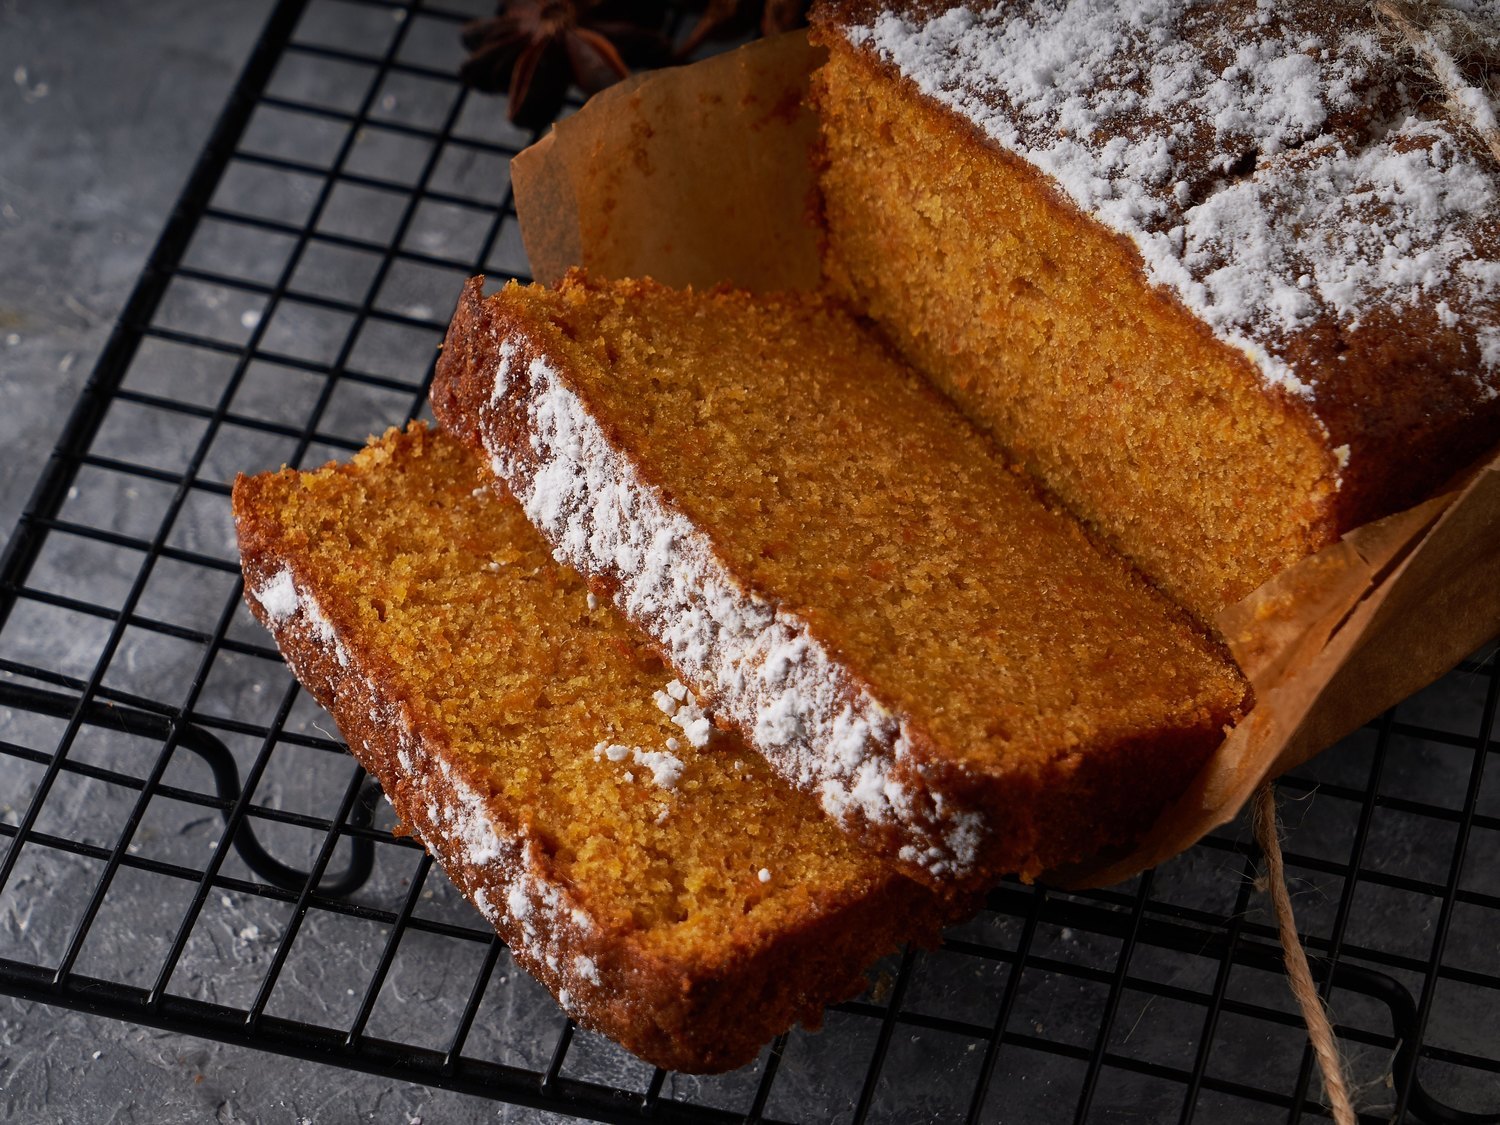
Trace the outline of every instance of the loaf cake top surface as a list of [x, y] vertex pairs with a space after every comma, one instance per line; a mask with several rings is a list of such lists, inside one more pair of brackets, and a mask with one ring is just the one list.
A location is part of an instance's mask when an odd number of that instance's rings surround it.
[[[1148, 280], [1173, 294], [1225, 342], [1245, 352], [1269, 384], [1316, 404], [1348, 383], [1333, 366], [1370, 353], [1385, 370], [1423, 363], [1392, 351], [1392, 340], [1419, 340], [1474, 404], [1500, 395], [1500, 167], [1470, 121], [1493, 121], [1492, 94], [1484, 93], [1484, 40], [1469, 40], [1479, 56], [1457, 50], [1463, 32], [1437, 34], [1467, 92], [1463, 111], [1445, 106], [1431, 68], [1401, 47], [1367, 3], [1251, 0], [1037, 0], [1029, 3], [843, 2], [824, 4], [818, 19], [911, 80], [918, 90], [972, 122], [987, 138], [1047, 174], [1070, 202], [1136, 246]], [[1491, 62], [1500, 50], [1500, 2], [1459, 0], [1443, 19], [1493, 34]]]

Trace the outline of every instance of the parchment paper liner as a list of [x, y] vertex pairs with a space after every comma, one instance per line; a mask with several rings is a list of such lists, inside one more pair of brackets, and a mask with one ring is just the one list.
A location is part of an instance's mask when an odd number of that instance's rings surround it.
[[[650, 276], [674, 286], [732, 283], [758, 291], [814, 288], [819, 280], [818, 243], [809, 150], [816, 140], [815, 122], [802, 105], [808, 78], [822, 54], [797, 32], [678, 69], [639, 75], [597, 96], [511, 163], [515, 202], [535, 278], [550, 284], [574, 264], [606, 277]], [[1466, 475], [1466, 483], [1446, 495], [1351, 532], [1340, 542], [1292, 567], [1219, 616], [1217, 623], [1258, 693], [1255, 709], [1228, 737], [1192, 785], [1132, 853], [1053, 873], [1048, 881], [1078, 888], [1113, 884], [1177, 854], [1235, 816], [1260, 782], [1294, 767], [1437, 678], [1500, 631], [1500, 457], [1491, 457]]]

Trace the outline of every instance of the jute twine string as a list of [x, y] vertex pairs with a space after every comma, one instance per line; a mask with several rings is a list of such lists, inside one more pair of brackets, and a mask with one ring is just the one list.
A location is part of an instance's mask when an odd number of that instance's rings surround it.
[[1500, 28], [1455, 9], [1438, 0], [1375, 0], [1371, 7], [1378, 27], [1397, 45], [1399, 51], [1416, 59], [1424, 76], [1430, 76], [1444, 96], [1450, 112], [1480, 136], [1495, 160], [1500, 163], [1500, 119], [1497, 115], [1497, 99], [1490, 82], [1491, 74], [1500, 70]]
[[[1500, 72], [1500, 29], [1480, 21], [1437, 0], [1376, 0], [1370, 5], [1378, 27], [1405, 54], [1411, 55], [1420, 65], [1421, 74], [1437, 84], [1451, 113], [1478, 135], [1500, 164], [1500, 116], [1490, 74]], [[1328, 1103], [1337, 1125], [1356, 1125], [1357, 1120], [1340, 1050], [1325, 1007], [1317, 991], [1299, 935], [1285, 877], [1274, 786], [1268, 781], [1257, 790], [1253, 803], [1253, 831], [1266, 860], [1265, 888], [1271, 897], [1291, 989], [1301, 1011], [1323, 1080]]]
[[1323, 1079], [1327, 1100], [1337, 1125], [1356, 1125], [1356, 1117], [1338, 1044], [1326, 1010], [1314, 984], [1308, 961], [1299, 937], [1285, 876], [1274, 786], [1268, 781], [1257, 790], [1253, 804], [1253, 831], [1266, 860], [1267, 869], [1265, 883], [1274, 908], [1290, 986], [1301, 1010]]

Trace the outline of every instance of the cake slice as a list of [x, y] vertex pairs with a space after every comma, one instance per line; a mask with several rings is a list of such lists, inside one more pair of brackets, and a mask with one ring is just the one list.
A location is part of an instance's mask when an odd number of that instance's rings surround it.
[[1040, 500], [981, 434], [837, 304], [814, 296], [754, 297], [740, 291], [679, 292], [648, 282], [596, 283], [575, 272], [555, 290], [512, 285], [486, 300], [476, 278], [464, 292], [440, 360], [431, 402], [440, 421], [483, 451], [553, 547], [654, 639], [686, 684], [867, 846], [935, 886], [985, 886], [1007, 871], [1030, 876], [1135, 839], [1202, 764], [1241, 710], [1248, 688], [1224, 651], [1126, 564], [1096, 547], [1077, 523]]
[[445, 435], [418, 427], [375, 441], [349, 464], [239, 478], [233, 498], [250, 609], [270, 630], [297, 678], [332, 712], [357, 759], [378, 779], [400, 817], [571, 1016], [662, 1068], [715, 1072], [749, 1062], [766, 1041], [798, 1020], [816, 1025], [824, 1006], [859, 991], [866, 966], [908, 939], [930, 940], [962, 904], [945, 902], [863, 853], [818, 814], [815, 802], [781, 782], [731, 734], [710, 733], [695, 704], [610, 606], [596, 603], [576, 575], [556, 565], [516, 504], [496, 488], [470, 450]]
[[[823, 0], [814, 10], [814, 39], [830, 51], [812, 86], [820, 121], [826, 273], [834, 289], [879, 324], [901, 351], [1054, 493], [1205, 620], [1345, 531], [1423, 500], [1500, 439], [1500, 170], [1478, 134], [1362, 3], [1171, 0], [1008, 0]], [[1469, 18], [1494, 21], [1494, 5], [1431, 5], [1445, 31]], [[1470, 105], [1489, 105], [1476, 69]]]

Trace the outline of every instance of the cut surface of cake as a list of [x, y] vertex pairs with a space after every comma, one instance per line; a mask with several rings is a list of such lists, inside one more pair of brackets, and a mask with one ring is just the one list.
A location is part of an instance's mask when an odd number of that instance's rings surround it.
[[476, 278], [463, 295], [440, 360], [431, 402], [440, 422], [483, 450], [556, 551], [652, 636], [687, 684], [841, 824], [918, 877], [940, 885], [983, 886], [1007, 871], [1031, 875], [1133, 840], [1183, 788], [1239, 713], [1248, 689], [1226, 654], [1124, 562], [1097, 547], [1075, 521], [1042, 501], [981, 433], [837, 303], [815, 296], [678, 291], [648, 282], [595, 283], [575, 272], [556, 289], [511, 285], [486, 300]]
[[[1364, 3], [1149, 0], [1050, 0], [992, 3], [846, 1], [818, 5], [813, 36], [831, 51], [812, 88], [821, 121], [826, 273], [833, 288], [878, 323], [898, 347], [1048, 488], [1205, 619], [1346, 530], [1420, 501], [1500, 440], [1500, 171], [1478, 134], [1443, 104], [1431, 75], [1413, 73]], [[1473, 4], [1474, 16], [1494, 21], [1500, 4]]]
[[473, 452], [446, 435], [418, 427], [374, 442], [349, 464], [239, 478], [233, 496], [250, 608], [271, 631], [296, 676], [335, 716], [355, 756], [378, 779], [401, 818], [569, 1014], [660, 1067], [719, 1071], [749, 1062], [764, 1043], [799, 1019], [816, 1025], [824, 1006], [858, 992], [866, 967], [907, 940], [930, 940], [958, 908], [863, 853], [732, 734], [712, 733], [694, 701], [611, 607], [592, 598], [576, 574], [558, 566], [515, 503], [496, 486]]

